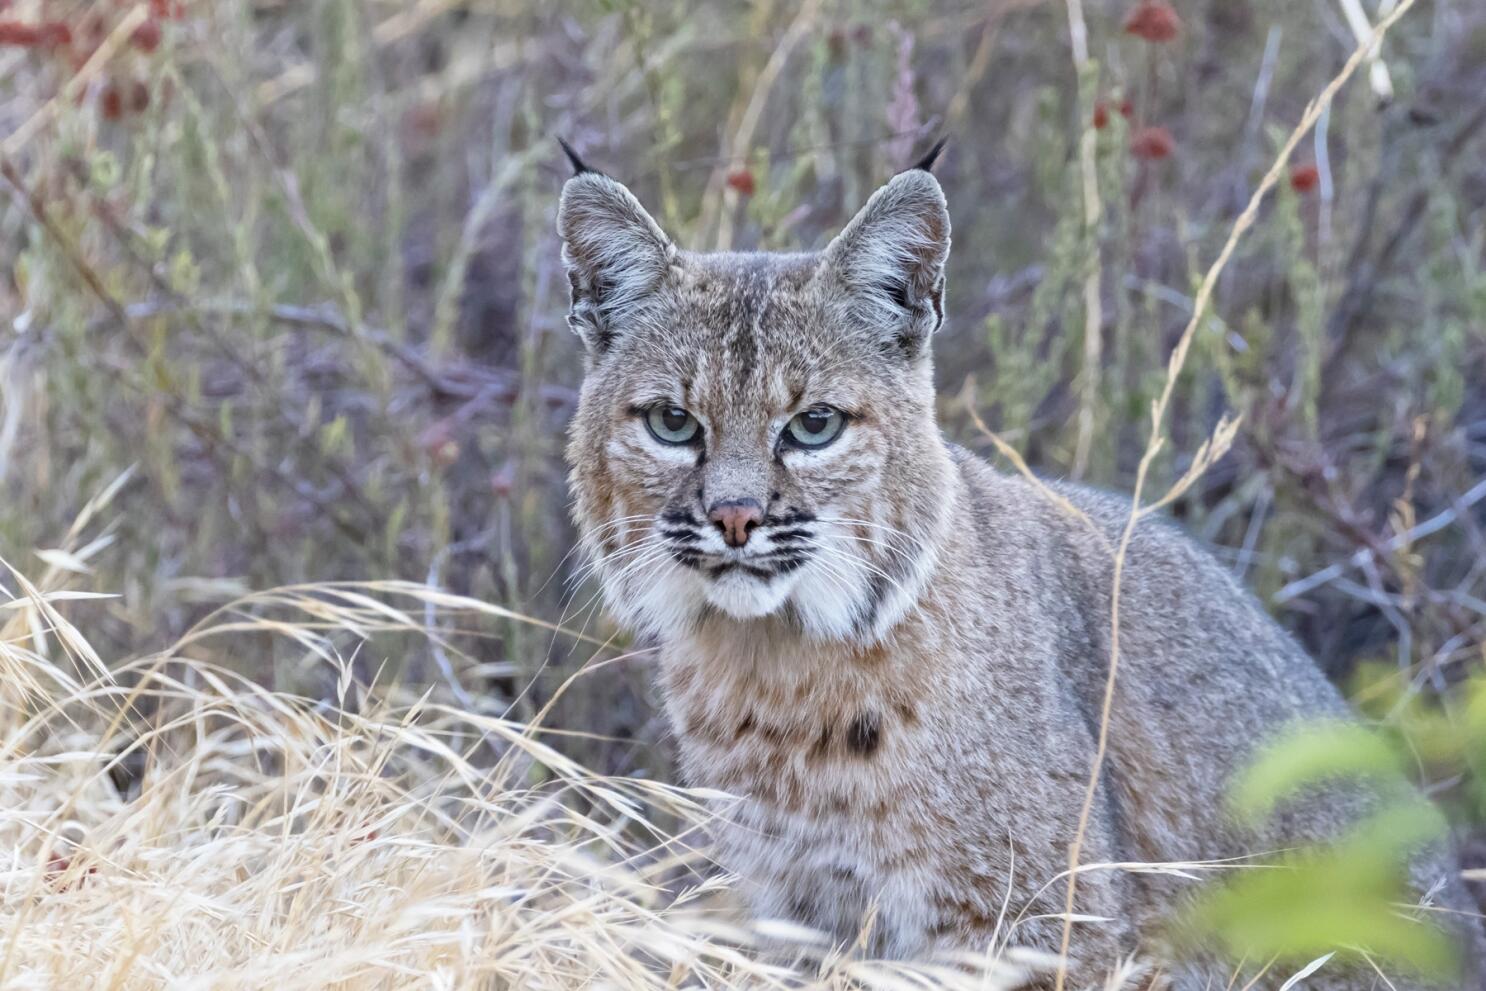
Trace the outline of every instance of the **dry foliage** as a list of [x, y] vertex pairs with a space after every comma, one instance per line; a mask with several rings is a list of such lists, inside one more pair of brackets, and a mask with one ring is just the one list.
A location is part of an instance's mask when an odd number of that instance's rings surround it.
[[[86, 518], [50, 556], [56, 564], [34, 583], [12, 568], [0, 589], [0, 845], [6, 856], [0, 914], [0, 985], [9, 988], [671, 988], [1002, 988], [1053, 962], [1013, 948], [936, 964], [873, 961], [788, 923], [744, 920], [731, 897], [731, 879], [711, 868], [705, 856], [706, 794], [633, 777], [598, 775], [563, 756], [536, 727], [456, 708], [427, 693], [375, 693], [356, 681], [345, 650], [374, 651], [389, 633], [425, 634], [424, 606], [450, 627], [492, 607], [410, 583], [382, 582], [291, 587], [245, 596], [216, 610], [165, 651], [133, 659], [100, 658], [82, 630], [106, 601], [67, 585], [109, 542], [84, 539]], [[213, 660], [259, 634], [286, 641], [303, 661], [335, 672], [334, 699], [318, 701], [266, 689]], [[1112, 988], [1141, 971], [1132, 967], [1112, 977]]]

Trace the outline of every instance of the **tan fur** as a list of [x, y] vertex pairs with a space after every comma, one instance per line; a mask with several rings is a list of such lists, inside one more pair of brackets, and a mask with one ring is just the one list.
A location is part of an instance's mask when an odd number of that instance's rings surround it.
[[[851, 940], [874, 907], [873, 950], [898, 956], [1003, 943], [1057, 949], [1067, 856], [1090, 768], [1109, 654], [1110, 546], [1129, 510], [1125, 500], [1069, 485], [1059, 489], [1104, 532], [1102, 540], [1021, 478], [1004, 476], [942, 440], [936, 426], [928, 338], [940, 321], [950, 221], [938, 183], [924, 170], [892, 179], [831, 246], [819, 254], [698, 255], [676, 249], [623, 186], [593, 172], [569, 180], [559, 220], [574, 293], [573, 325], [588, 345], [588, 370], [569, 448], [576, 517], [614, 613], [661, 646], [661, 679], [686, 781], [743, 796], [719, 834], [720, 861], [739, 875], [760, 914], [795, 919]], [[1295, 720], [1346, 715], [1345, 704], [1312, 663], [1215, 561], [1168, 525], [1150, 521], [1135, 532], [1123, 589], [1123, 657], [1108, 762], [1085, 845], [1085, 863], [1204, 860], [1250, 854], [1333, 833], [1356, 813], [1358, 802], [1313, 803], [1291, 814], [1273, 835], [1250, 836], [1223, 819], [1226, 785], [1266, 737]], [[1111, 869], [1082, 874], [1077, 911], [1108, 921], [1075, 926], [1076, 978], [1086, 982], [1152, 937], [1190, 882]], [[821, 403], [852, 414], [838, 441], [816, 452], [779, 446], [789, 417]], [[760, 501], [767, 515], [744, 548], [725, 547], [706, 519], [710, 504], [741, 497]], [[695, 414], [704, 438], [692, 448], [667, 447], [646, 432], [642, 411], [663, 402]], [[1466, 907], [1452, 860], [1442, 855], [1421, 866], [1421, 883], [1441, 882], [1446, 906]], [[1177, 972], [1178, 987], [1225, 986], [1226, 970]]]

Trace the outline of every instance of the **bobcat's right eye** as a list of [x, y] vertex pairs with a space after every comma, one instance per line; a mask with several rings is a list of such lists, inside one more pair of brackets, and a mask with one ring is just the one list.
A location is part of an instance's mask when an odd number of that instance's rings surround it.
[[656, 439], [666, 444], [681, 445], [692, 443], [700, 434], [700, 425], [694, 416], [679, 406], [657, 406], [649, 409], [644, 417], [648, 429]]

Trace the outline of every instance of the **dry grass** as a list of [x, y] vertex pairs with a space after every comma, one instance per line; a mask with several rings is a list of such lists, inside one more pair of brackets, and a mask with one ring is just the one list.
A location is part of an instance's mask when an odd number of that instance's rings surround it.
[[[710, 795], [630, 777], [600, 777], [561, 755], [533, 727], [449, 706], [431, 694], [372, 696], [354, 680], [346, 648], [372, 652], [382, 635], [415, 633], [430, 606], [446, 628], [492, 607], [408, 583], [324, 584], [249, 595], [217, 610], [168, 650], [118, 663], [91, 650], [84, 629], [108, 604], [69, 589], [67, 581], [107, 547], [78, 526], [35, 583], [7, 565], [0, 646], [0, 842], [6, 854], [0, 925], [0, 987], [380, 988], [387, 987], [1006, 987], [1036, 959], [1013, 951], [938, 966], [875, 962], [776, 922], [744, 923], [733, 909], [729, 878], [710, 870], [702, 850]], [[269, 690], [214, 661], [255, 635], [291, 643], [304, 663], [330, 665], [338, 676], [333, 705]]]

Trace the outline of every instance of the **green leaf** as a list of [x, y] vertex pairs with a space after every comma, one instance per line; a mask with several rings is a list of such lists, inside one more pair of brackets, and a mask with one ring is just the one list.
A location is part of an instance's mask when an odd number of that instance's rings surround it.
[[1235, 811], [1249, 821], [1259, 821], [1269, 814], [1280, 800], [1306, 786], [1329, 780], [1348, 777], [1370, 779], [1384, 785], [1400, 787], [1405, 780], [1404, 767], [1395, 749], [1383, 736], [1360, 725], [1340, 722], [1300, 730], [1268, 746], [1236, 782], [1231, 798]]
[[1241, 869], [1223, 884], [1202, 893], [1184, 919], [1176, 937], [1180, 944], [1218, 947], [1233, 960], [1274, 960], [1282, 965], [1297, 966], [1333, 951], [1355, 966], [1364, 952], [1387, 966], [1437, 977], [1449, 975], [1458, 965], [1457, 949], [1447, 933], [1403, 910], [1413, 899], [1408, 879], [1409, 856], [1420, 847], [1443, 837], [1444, 824], [1435, 808], [1418, 798], [1389, 805], [1357, 826], [1337, 844], [1294, 851], [1272, 865]]

